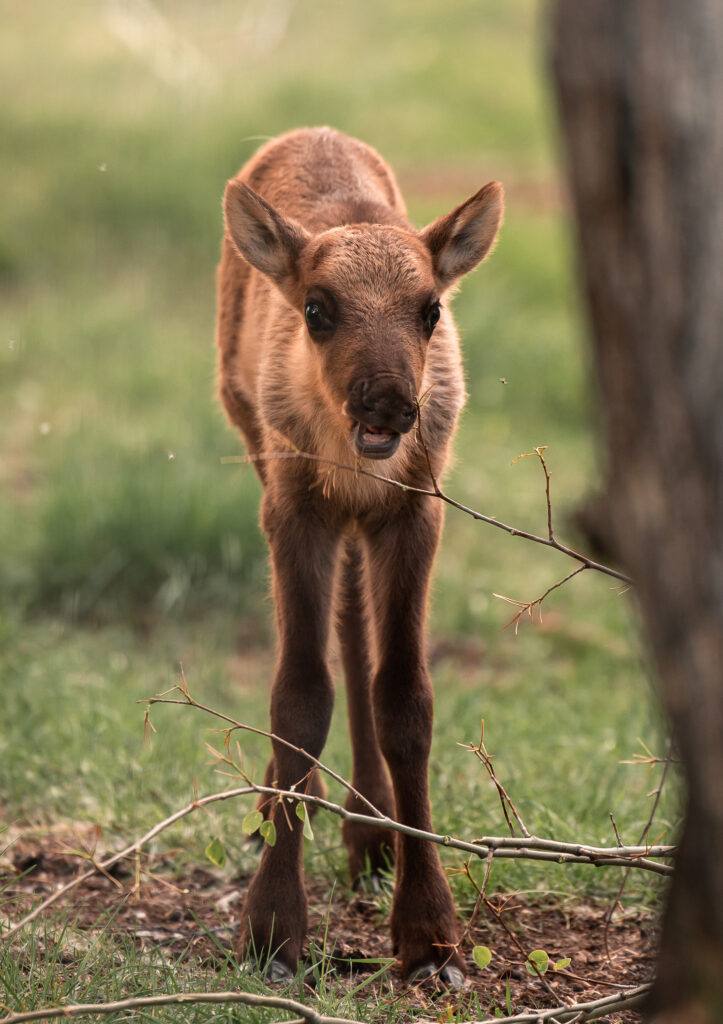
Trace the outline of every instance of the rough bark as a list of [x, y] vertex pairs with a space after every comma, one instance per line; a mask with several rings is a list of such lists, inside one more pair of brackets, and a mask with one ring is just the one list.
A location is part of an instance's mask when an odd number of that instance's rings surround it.
[[716, 1022], [723, 1021], [723, 566], [723, 4], [711, 0], [555, 0], [552, 27], [553, 63], [600, 388], [609, 476], [609, 526], [616, 552], [634, 578], [650, 647], [687, 776], [689, 797], [681, 852], [668, 900], [655, 988], [649, 1011], [655, 1021]]

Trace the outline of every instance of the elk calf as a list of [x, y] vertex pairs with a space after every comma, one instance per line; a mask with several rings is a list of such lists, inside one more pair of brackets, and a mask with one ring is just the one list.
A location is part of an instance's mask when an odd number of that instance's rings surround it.
[[[317, 758], [328, 735], [334, 691], [326, 657], [330, 624], [334, 613], [348, 692], [354, 787], [382, 811], [417, 829], [431, 830], [428, 778], [433, 696], [425, 661], [424, 630], [429, 576], [443, 521], [442, 502], [389, 486], [368, 476], [333, 468], [331, 462], [375, 470], [375, 460], [385, 460], [384, 475], [422, 489], [442, 475], [465, 394], [457, 332], [445, 302], [454, 284], [484, 258], [495, 240], [502, 214], [502, 187], [493, 182], [420, 232], [411, 226], [393, 173], [372, 148], [329, 128], [294, 131], [266, 144], [227, 185], [224, 201], [226, 230], [218, 276], [218, 339], [221, 395], [231, 421], [242, 430], [250, 454], [262, 456], [294, 447], [319, 459], [261, 459], [255, 463], [264, 486], [261, 521], [269, 542], [279, 642], [278, 663], [271, 693], [271, 730]], [[463, 983], [456, 919], [449, 888], [434, 845], [399, 834], [346, 823], [343, 832], [353, 876], [384, 866], [385, 850], [394, 850], [396, 877], [391, 918], [393, 945], [406, 978], [457, 987]], [[243, 908], [239, 955], [263, 955], [275, 979], [290, 978], [302, 951], [308, 919], [303, 877], [301, 821], [272, 804], [265, 813], [275, 813], [277, 841], [264, 849]], [[306, 758], [275, 742], [266, 778], [286, 790], [297, 784], [314, 785]], [[345, 806], [364, 812], [359, 799], [349, 794]]]

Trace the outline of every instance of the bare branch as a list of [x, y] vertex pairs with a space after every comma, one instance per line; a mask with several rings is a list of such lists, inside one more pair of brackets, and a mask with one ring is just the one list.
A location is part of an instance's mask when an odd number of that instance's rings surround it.
[[550, 542], [554, 542], [554, 536], [552, 522], [552, 511], [550, 491], [550, 480], [551, 474], [547, 467], [543, 454], [547, 450], [547, 446], [536, 446], [533, 452], [525, 453], [517, 457], [513, 460], [513, 464], [522, 459], [535, 456], [539, 459], [545, 476], [545, 487], [547, 514], [548, 530], [548, 538]]
[[173, 704], [193, 707], [228, 723], [230, 727], [227, 731], [230, 735], [231, 731], [240, 730], [263, 736], [290, 749], [306, 758], [310, 763], [333, 779], [345, 788], [360, 801], [376, 817], [381, 819], [385, 816], [362, 794], [341, 776], [305, 750], [271, 732], [242, 723], [214, 709], [197, 702], [190, 694], [184, 678], [183, 685], [174, 687], [170, 692], [177, 691], [183, 694], [184, 700], [168, 698], [162, 695], [137, 702], [146, 703], [149, 707], [156, 704]]
[[515, 628], [515, 635], [517, 635], [520, 620], [525, 614], [529, 614], [530, 619], [533, 620], [533, 610], [536, 605], [539, 611], [540, 623], [542, 620], [542, 614], [541, 607], [542, 603], [548, 595], [588, 568], [586, 565], [582, 565], [551, 586], [540, 597], [528, 602], [518, 601], [500, 594], [493, 594], [493, 596], [516, 606], [520, 609], [516, 615], [501, 629], [505, 630], [514, 624]]
[[479, 744], [469, 744], [465, 747], [476, 756], [484, 766], [497, 790], [501, 802], [504, 815], [512, 836], [514, 836], [514, 828], [508, 814], [508, 806], [524, 835], [528, 839], [531, 835], [523, 821], [512, 800], [495, 773], [491, 758], [483, 742], [484, 734], [484, 718], [481, 723], [481, 732]]
[[295, 449], [287, 451], [263, 452], [241, 456], [228, 456], [221, 459], [223, 464], [241, 463], [248, 464], [265, 461], [291, 459], [305, 459], [319, 464], [331, 466], [346, 472], [369, 477], [406, 492], [416, 493], [438, 499], [479, 521], [503, 530], [510, 535], [522, 538], [554, 549], [574, 559], [586, 568], [595, 570], [631, 585], [633, 580], [623, 573], [597, 562], [590, 558], [559, 542], [554, 536], [545, 538], [510, 526], [493, 517], [478, 512], [452, 498], [440, 489], [437, 491], [410, 485], [357, 466], [352, 466]]

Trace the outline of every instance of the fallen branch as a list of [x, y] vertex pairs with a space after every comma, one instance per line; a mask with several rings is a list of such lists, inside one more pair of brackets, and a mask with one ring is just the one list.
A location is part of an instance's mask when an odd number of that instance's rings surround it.
[[0, 1018], [0, 1024], [23, 1024], [30, 1021], [74, 1017], [95, 1014], [101, 1015], [148, 1007], [179, 1005], [210, 1004], [243, 1004], [248, 1006], [278, 1009], [298, 1014], [298, 1020], [312, 1024], [361, 1024], [351, 1019], [326, 1016], [319, 1013], [311, 1007], [297, 1001], [277, 996], [235, 992], [190, 992], [144, 997], [135, 997], [108, 1003], [88, 1004], [69, 1004], [13, 1014]]
[[[607, 996], [595, 1001], [567, 1005], [549, 1009], [526, 1012], [513, 1016], [488, 1018], [472, 1022], [468, 1024], [545, 1024], [545, 1022], [559, 1022], [559, 1024], [583, 1022], [595, 1020], [609, 1013], [613, 1013], [641, 1005], [645, 1000], [651, 988], [648, 983], [621, 993]], [[6, 1024], [3, 1020], [0, 1024]]]
[[301, 801], [326, 810], [347, 821], [388, 829], [482, 858], [519, 859], [543, 861], [561, 864], [580, 863], [601, 867], [620, 866], [650, 871], [662, 875], [672, 875], [673, 868], [650, 858], [673, 858], [677, 847], [669, 846], [594, 847], [578, 843], [568, 843], [534, 837], [511, 837], [487, 836], [471, 842], [410, 827], [389, 817], [360, 814], [321, 797], [292, 790], [282, 790], [249, 782], [246, 786], [209, 795], [195, 800], [156, 825], [140, 839], [116, 854], [100, 862], [53, 893], [0, 937], [0, 943], [8, 940], [62, 897], [98, 872], [103, 873], [119, 861], [142, 849], [144, 845], [164, 830], [194, 811], [216, 802], [255, 793], [268, 795], [278, 800]]
[[[86, 1004], [67, 1004], [57, 1007], [49, 1007], [13, 1014], [0, 1018], [0, 1024], [24, 1024], [31, 1021], [107, 1014], [157, 1006], [212, 1004], [237, 1004], [278, 1009], [298, 1014], [298, 1018], [287, 1024], [296, 1024], [297, 1020], [306, 1024], [360, 1024], [353, 1019], [324, 1016], [306, 1004], [282, 997], [238, 992], [190, 992], [125, 999], [108, 1003]], [[502, 1018], [489, 1018], [469, 1024], [543, 1024], [548, 1021], [567, 1022], [592, 1021], [604, 1015], [640, 1005], [650, 991], [650, 985], [643, 985], [628, 991], [585, 1003], [572, 1004], [545, 1010], [536, 1010]]]

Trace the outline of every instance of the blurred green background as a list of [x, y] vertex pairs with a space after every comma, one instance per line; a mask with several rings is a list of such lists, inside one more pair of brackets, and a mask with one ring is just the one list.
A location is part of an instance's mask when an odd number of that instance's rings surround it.
[[[568, 515], [603, 475], [594, 440], [595, 401], [574, 285], [571, 241], [555, 150], [554, 121], [544, 77], [542, 12], [534, 0], [449, 0], [445, 3], [261, 0], [217, 3], [77, 0], [41, 5], [1, 0], [0, 5], [0, 174], [2, 181], [0, 247], [0, 822], [90, 819], [127, 837], [189, 799], [195, 777], [202, 793], [217, 787], [204, 747], [208, 722], [178, 709], [158, 709], [153, 749], [142, 746], [143, 709], [134, 702], [174, 685], [182, 663], [194, 696], [252, 724], [264, 725], [273, 647], [265, 548], [257, 523], [259, 487], [252, 471], [220, 461], [241, 451], [214, 393], [214, 275], [221, 231], [220, 200], [225, 182], [265, 138], [303, 124], [331, 124], [376, 146], [396, 170], [414, 222], [421, 227], [493, 178], [507, 186], [507, 217], [495, 254], [463, 284], [454, 306], [463, 339], [470, 397], [446, 490], [459, 500], [521, 528], [545, 532], [544, 481], [538, 461], [513, 458], [547, 444], [557, 533], [577, 543]], [[547, 599], [541, 623], [501, 632], [513, 610], [492, 595], [532, 600], [573, 567], [562, 557], [450, 512], [436, 574], [429, 640], [437, 692], [433, 793], [439, 830], [472, 835], [504, 831], [497, 798], [473, 759], [456, 745], [479, 737], [480, 718], [499, 773], [534, 832], [559, 838], [612, 843], [611, 810], [626, 841], [635, 841], [648, 814], [654, 778], [645, 770], [618, 763], [639, 751], [638, 737], [664, 754], [663, 730], [650, 692], [630, 602], [608, 578], [587, 573]], [[515, 865], [494, 868], [493, 884], [529, 889], [610, 892], [620, 881], [613, 873]], [[210, 834], [222, 835], [234, 870], [254, 863], [238, 842], [239, 807], [180, 827], [189, 857], [201, 859]], [[336, 822], [329, 822], [308, 854], [312, 865], [344, 872]], [[338, 715], [326, 757], [343, 773], [349, 769], [344, 720]], [[658, 831], [669, 833], [678, 813], [674, 787], [663, 802]], [[263, 764], [264, 744], [243, 741], [249, 764]]]

